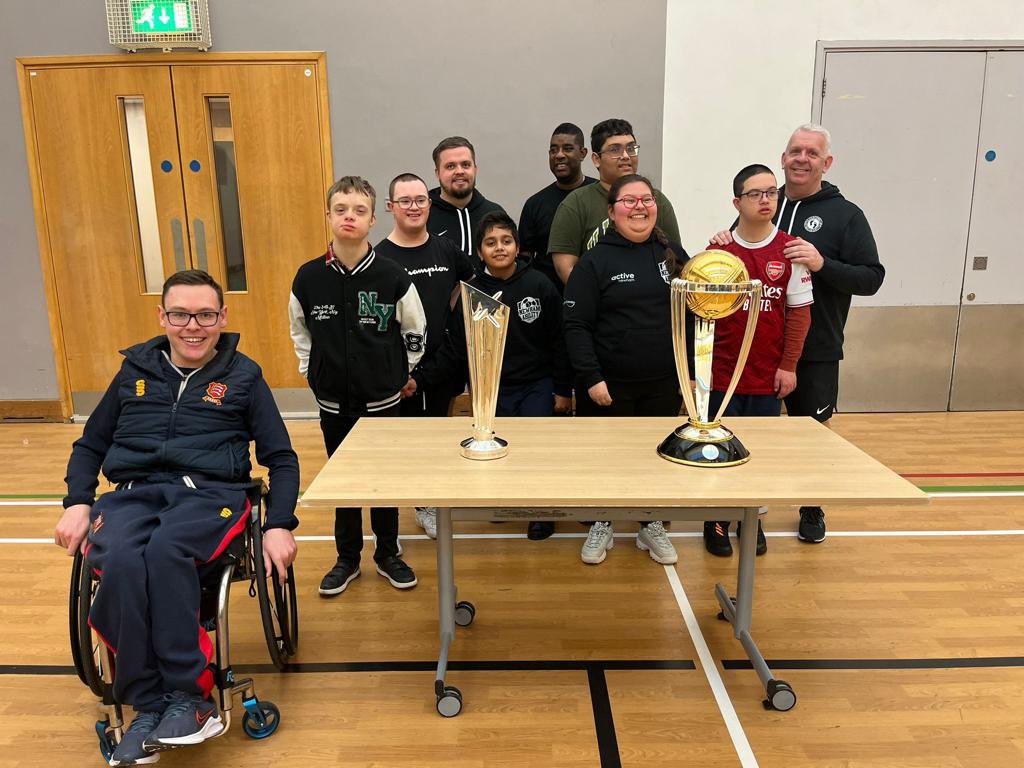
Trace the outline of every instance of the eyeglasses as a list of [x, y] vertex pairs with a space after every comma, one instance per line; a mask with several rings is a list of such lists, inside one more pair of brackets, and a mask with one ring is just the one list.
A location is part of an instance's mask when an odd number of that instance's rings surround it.
[[191, 313], [180, 311], [165, 311], [165, 316], [169, 324], [176, 327], [183, 327], [188, 325], [194, 317], [197, 324], [202, 327], [212, 327], [218, 322], [221, 312], [219, 311], [204, 311], [196, 313]]
[[607, 145], [600, 151], [594, 153], [601, 155], [607, 154], [616, 157], [620, 157], [624, 153], [630, 157], [634, 157], [638, 155], [639, 151], [639, 144], [635, 143], [630, 143], [625, 145], [619, 144], [613, 144]]
[[631, 195], [627, 195], [616, 200], [615, 202], [622, 203], [625, 208], [630, 209], [635, 209], [640, 203], [646, 208], [651, 208], [656, 206], [656, 198], [652, 195], [645, 195], [639, 198]]
[[407, 210], [411, 209], [412, 207], [425, 208], [429, 203], [429, 198], [425, 196], [418, 196], [414, 198], [404, 197], [391, 201], [393, 205], [397, 205], [400, 209]]
[[752, 201], [760, 201], [763, 197], [769, 200], [774, 200], [778, 198], [779, 192], [778, 188], [772, 188], [765, 190], [750, 190], [741, 194], [740, 196]]

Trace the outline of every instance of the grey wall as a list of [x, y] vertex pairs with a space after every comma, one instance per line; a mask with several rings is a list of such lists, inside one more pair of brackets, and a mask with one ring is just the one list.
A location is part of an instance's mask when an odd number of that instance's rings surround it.
[[[551, 181], [545, 149], [553, 126], [568, 119], [588, 131], [595, 122], [611, 116], [630, 119], [642, 146], [640, 169], [661, 184], [666, 0], [625, 5], [610, 0], [520, 1], [514, 4], [487, 0], [429, 0], [417, 3], [383, 0], [360, 4], [325, 0], [255, 3], [250, 0], [210, 0], [211, 26], [215, 51], [324, 50], [327, 55], [335, 175], [355, 173], [368, 177], [383, 197], [388, 181], [399, 172], [412, 170], [432, 182], [431, 148], [444, 136], [461, 133], [477, 146], [480, 190], [516, 217], [525, 198]], [[0, 399], [55, 398], [57, 391], [36, 238], [14, 64], [16, 56], [117, 53], [108, 43], [102, 1], [49, 0], [44, 14], [35, 0], [3, 0], [4, 21], [0, 26], [0, 50], [8, 63], [0, 78], [0, 226], [4, 235], [4, 278], [0, 283], [0, 359], [12, 360], [0, 379]], [[374, 237], [382, 238], [390, 229], [390, 218], [380, 203]]]

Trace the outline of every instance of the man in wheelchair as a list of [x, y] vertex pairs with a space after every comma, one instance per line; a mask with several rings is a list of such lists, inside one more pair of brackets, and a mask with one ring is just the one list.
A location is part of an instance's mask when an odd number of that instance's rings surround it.
[[[270, 485], [263, 548], [266, 569], [283, 579], [297, 552], [291, 531], [299, 524], [294, 514], [299, 484], [298, 459], [259, 365], [237, 350], [238, 334], [222, 332], [228, 320], [221, 287], [205, 272], [190, 269], [170, 276], [164, 284], [158, 318], [166, 334], [124, 350], [123, 365], [87, 422], [82, 437], [74, 443], [67, 469], [65, 511], [55, 530], [55, 542], [73, 556], [78, 548], [101, 579], [89, 616], [89, 624], [116, 656], [113, 694], [118, 702], [132, 705], [137, 714], [110, 758], [111, 767], [157, 762], [161, 750], [203, 742], [225, 728], [213, 701], [212, 642], [199, 624], [200, 584], [197, 566], [215, 560], [247, 525], [249, 506], [245, 490], [250, 480], [249, 441], [255, 441], [257, 460], [269, 469]], [[95, 499], [99, 470], [118, 488]]]

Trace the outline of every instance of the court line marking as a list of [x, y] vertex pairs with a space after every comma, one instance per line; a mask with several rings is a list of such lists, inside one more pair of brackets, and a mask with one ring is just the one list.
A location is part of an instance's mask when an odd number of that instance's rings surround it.
[[[927, 492], [926, 495], [930, 498], [988, 498], [1011, 497], [1024, 497], [1024, 491], [1003, 491], [981, 492], [953, 491], [955, 492]], [[37, 499], [3, 500], [0, 496], [0, 506], [17, 507], [62, 506], [62, 500], [46, 499]], [[784, 506], [796, 506], [794, 505], [780, 505]]]
[[[912, 538], [921, 537], [1024, 536], [1024, 529], [1007, 529], [1003, 530], [877, 531], [828, 531], [828, 537], [843, 538], [874, 537]], [[526, 539], [528, 535], [513, 533], [505, 534], [467, 533], [453, 535], [456, 540], [501, 540]], [[0, 538], [0, 544], [53, 544], [53, 538], [17, 537]], [[300, 535], [294, 537], [297, 542], [331, 542], [335, 540], [333, 535]], [[673, 532], [667, 534], [672, 538], [699, 538], [704, 535], [701, 531]], [[772, 538], [795, 538], [798, 533], [789, 531], [766, 531], [765, 536]], [[586, 533], [556, 533], [549, 538], [570, 539], [586, 539]], [[407, 541], [420, 540], [431, 540], [424, 534], [401, 534], [398, 539]], [[636, 533], [617, 533], [614, 537], [625, 539], [636, 539]], [[363, 540], [369, 542], [374, 540], [373, 535], [364, 535]]]
[[697, 652], [698, 658], [731, 738], [742, 768], [758, 768], [758, 764], [713, 657], [703, 635], [675, 568], [671, 565], [665, 565], [664, 569], [694, 646]]

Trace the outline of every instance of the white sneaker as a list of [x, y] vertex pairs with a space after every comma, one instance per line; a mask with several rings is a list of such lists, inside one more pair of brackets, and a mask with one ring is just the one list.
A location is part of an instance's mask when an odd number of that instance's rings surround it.
[[416, 507], [415, 518], [417, 525], [423, 529], [428, 537], [432, 539], [437, 539], [437, 507]]
[[641, 527], [636, 540], [636, 547], [643, 551], [648, 551], [651, 558], [660, 564], [673, 564], [677, 562], [678, 558], [676, 551], [668, 536], [662, 521], [655, 521]]
[[604, 561], [608, 551], [614, 547], [614, 537], [611, 522], [594, 522], [581, 549], [581, 558], [584, 563], [593, 564], [598, 564]]

